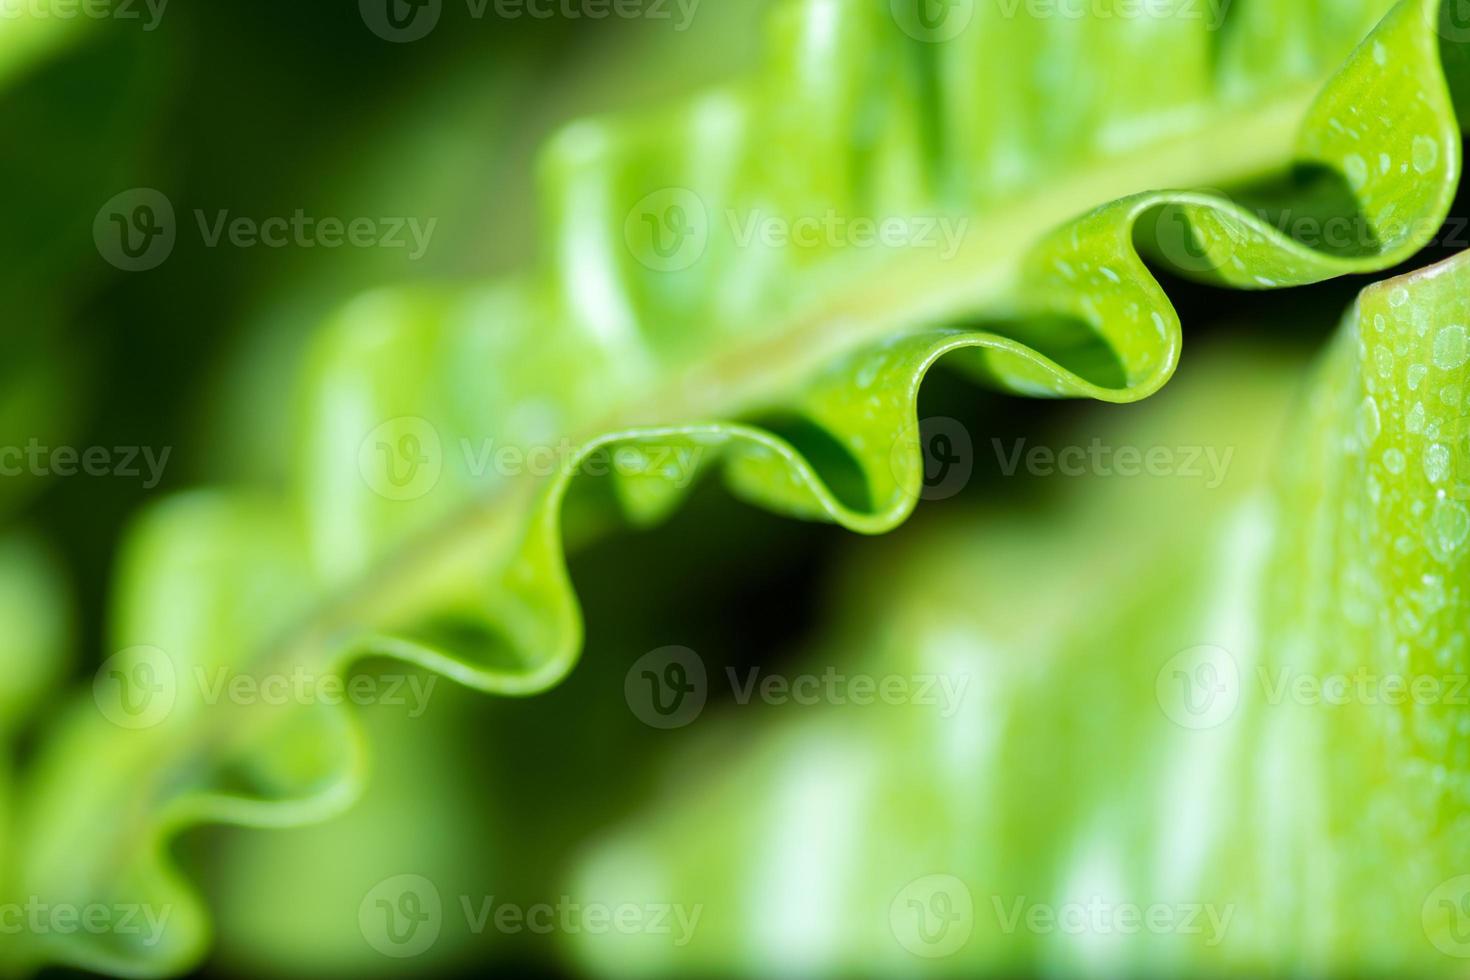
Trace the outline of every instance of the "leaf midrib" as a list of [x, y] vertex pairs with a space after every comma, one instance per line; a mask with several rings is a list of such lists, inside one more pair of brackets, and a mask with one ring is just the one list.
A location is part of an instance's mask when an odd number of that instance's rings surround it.
[[[1102, 204], [1144, 190], [1238, 184], [1282, 171], [1293, 163], [1300, 126], [1321, 84], [1302, 84], [1263, 105], [1202, 114], [1199, 127], [1165, 142], [1142, 146], [1059, 181], [1035, 188], [1027, 198], [972, 219], [983, 230], [967, 236], [958, 253], [946, 260], [928, 248], [903, 253], [881, 276], [868, 276], [855, 288], [791, 319], [788, 329], [771, 331], [755, 343], [733, 345], [674, 374], [677, 380], [586, 428], [573, 442], [580, 445], [609, 432], [730, 419], [773, 404], [829, 361], [885, 338], [992, 311], [1011, 296], [1023, 254], [1047, 231]], [[475, 500], [383, 561], [335, 598], [327, 598], [246, 663], [264, 671], [279, 663], [330, 668], [346, 641], [415, 620], [441, 606], [446, 584], [458, 590], [516, 544], [525, 511], [548, 486], [545, 478], [516, 478]], [[204, 747], [236, 740], [239, 731], [198, 732], [199, 737], [181, 741], [170, 765], [159, 766], [155, 788], [172, 784], [165, 774]], [[205, 729], [219, 728], [238, 716], [224, 711], [196, 716]]]

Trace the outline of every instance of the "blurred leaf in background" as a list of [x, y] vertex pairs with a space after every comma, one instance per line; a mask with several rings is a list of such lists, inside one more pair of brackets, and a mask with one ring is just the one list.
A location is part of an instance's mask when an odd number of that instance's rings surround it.
[[[1318, 371], [1306, 407], [1286, 407], [1303, 369], [1293, 343], [1258, 339], [1328, 320], [1355, 284], [1251, 300], [1172, 279], [1254, 289], [1309, 283], [1409, 260], [1448, 212], [1459, 175], [1465, 40], [1448, 2], [1242, 3], [1200, 19], [1182, 2], [1150, 16], [1038, 16], [995, 4], [945, 6], [942, 37], [920, 7], [857, 0], [670, 6], [680, 19], [500, 16], [500, 8], [431, 3], [432, 27], [409, 44], [372, 4], [222, 3], [162, 8], [136, 20], [63, 18], [54, 0], [0, 20], [0, 176], [15, 203], [0, 238], [0, 301], [23, 314], [0, 360], [0, 445], [128, 447], [171, 461], [154, 480], [0, 480], [0, 510], [27, 531], [0, 539], [0, 606], [11, 629], [0, 717], [27, 774], [4, 836], [21, 873], [6, 888], [63, 906], [166, 910], [162, 935], [47, 933], [11, 945], [0, 958], [141, 975], [192, 970], [216, 947], [220, 972], [332, 975], [502, 966], [596, 972], [905, 972], [923, 966], [1057, 972], [1429, 969], [1453, 956], [1464, 731], [1452, 704], [1323, 713], [1239, 697], [1235, 716], [1201, 732], [1169, 683], [1261, 663], [1296, 671], [1450, 671], [1460, 664], [1463, 613], [1455, 574], [1470, 521], [1459, 498], [1462, 266], [1370, 291]], [[976, 463], [1009, 430], [1199, 452], [1200, 479], [973, 479], [966, 506], [936, 511], [888, 545], [840, 544], [829, 529], [749, 513], [730, 497], [868, 532], [893, 529], [927, 492], [934, 432], [912, 422], [919, 382], [942, 355], [953, 376], [934, 378]], [[405, 419], [449, 445], [557, 448], [643, 462], [602, 481], [480, 471], [465, 452], [421, 495], [382, 484], [373, 439], [407, 457]], [[1231, 910], [1222, 942], [1179, 931], [1143, 939], [996, 928], [994, 898], [1048, 905], [1149, 902]], [[749, 671], [951, 678], [950, 705], [741, 705]], [[957, 377], [1018, 395], [1133, 401], [1163, 386], [1180, 355], [1177, 307], [1262, 344], [1202, 350], [1200, 371], [1144, 408], [1082, 413], [977, 394]], [[813, 215], [931, 217], [956, 251], [769, 240]], [[213, 697], [199, 678], [335, 681], [416, 695], [350, 715], [320, 704]], [[489, 918], [497, 901], [512, 908], [662, 906], [669, 929], [505, 928]], [[325, 247], [319, 239], [237, 247], [231, 229], [300, 220], [399, 226], [403, 247]], [[649, 723], [633, 691], [696, 663], [717, 691], [692, 727]], [[157, 718], [113, 711], [137, 677], [176, 683]], [[89, 650], [76, 695], [43, 711], [66, 650]], [[1285, 488], [1266, 491], [1274, 432], [1294, 412]], [[691, 214], [707, 218], [693, 261], [660, 248]], [[398, 913], [436, 926], [407, 951], [379, 932]], [[115, 218], [160, 250], [140, 258], [106, 240]], [[527, 701], [470, 697], [423, 668]], [[347, 813], [372, 747], [380, 781]], [[843, 582], [830, 622], [811, 611], [834, 577]], [[1312, 232], [1329, 218], [1355, 229], [1345, 245]], [[694, 480], [720, 461], [725, 486]], [[968, 897], [968, 930], [946, 929]]]
[[[1011, 506], [931, 525], [853, 575], [827, 644], [783, 672], [909, 681], [899, 702], [859, 704], [844, 687], [807, 710], [784, 698], [726, 712], [698, 750], [669, 764], [668, 793], [625, 829], [592, 847], [566, 888], [584, 901], [703, 907], [701, 930], [681, 944], [665, 933], [568, 937], [592, 973], [674, 975], [705, 970], [898, 973], [925, 968], [1075, 975], [1445, 973], [1469, 952], [1454, 915], [1465, 890], [1466, 616], [1461, 564], [1466, 536], [1463, 423], [1467, 262], [1460, 260], [1368, 289], [1297, 399], [1300, 365], [1241, 347], [1204, 351], [1194, 372], [1128, 420], [1109, 414], [1041, 449], [1048, 476], [1081, 466], [1069, 503], [1038, 516]], [[1120, 454], [1131, 451], [1154, 467], [1153, 475], [1128, 478]], [[752, 725], [764, 734], [753, 747], [731, 736]]]

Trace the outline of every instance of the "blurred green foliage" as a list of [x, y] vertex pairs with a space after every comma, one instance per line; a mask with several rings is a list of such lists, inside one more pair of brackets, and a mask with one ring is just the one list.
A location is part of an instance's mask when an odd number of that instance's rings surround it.
[[[729, 497], [870, 533], [896, 528], [925, 494], [932, 434], [913, 423], [919, 384], [937, 360], [995, 392], [1130, 403], [1163, 387], [1180, 358], [1179, 305], [1261, 333], [1335, 316], [1343, 289], [1258, 301], [1183, 284], [1272, 289], [1393, 267], [1430, 242], [1459, 184], [1464, 50], [1450, 3], [1240, 3], [1216, 15], [1041, 17], [982, 3], [953, 37], [901, 3], [830, 0], [700, 7], [685, 31], [654, 18], [474, 17], [475, 5], [433, 4], [438, 26], [413, 44], [377, 36], [369, 6], [215, 3], [165, 9], [153, 24], [61, 18], [56, 0], [0, 20], [0, 171], [13, 217], [0, 232], [0, 302], [21, 313], [0, 344], [0, 444], [170, 450], [162, 481], [1, 479], [0, 604], [8, 630], [0, 719], [24, 775], [0, 781], [0, 897], [63, 906], [166, 910], [160, 934], [38, 929], [0, 951], [0, 963], [153, 975], [195, 968], [216, 944], [221, 970], [284, 975], [453, 970], [481, 961], [598, 972], [1197, 971], [1441, 968], [1460, 951], [1454, 911], [1464, 753], [1457, 710], [1242, 711], [1234, 726], [1202, 734], [1172, 722], [1158, 658], [1208, 647], [1304, 670], [1454, 671], [1462, 666], [1460, 460], [1462, 267], [1368, 292], [1321, 367], [1287, 455], [1289, 482], [1264, 504], [1269, 442], [1299, 365], [1215, 348], [1210, 369], [1145, 415], [1071, 417], [1052, 434], [1231, 449], [1226, 486], [975, 478], [969, 503], [874, 551], [735, 508]], [[695, 728], [645, 726], [632, 693], [650, 649], [687, 642], [717, 685], [726, 667], [969, 677], [975, 696], [941, 722], [913, 706], [822, 708], [791, 721], [775, 706], [714, 705]], [[1091, 890], [1118, 902], [1207, 903], [1238, 915], [1225, 943], [987, 933], [988, 900], [1004, 893], [1063, 906]], [[490, 897], [535, 906], [565, 897], [606, 907], [644, 901], [700, 910], [685, 944], [656, 931], [466, 929]], [[432, 228], [427, 249], [214, 246], [208, 222], [298, 215]], [[261, 683], [301, 673], [432, 695], [361, 711], [210, 695], [205, 676]], [[157, 269], [122, 273], [97, 229], [141, 219], [139, 187], [170, 204], [177, 241]], [[961, 431], [991, 434], [1057, 409], [1003, 401], [938, 377]], [[958, 879], [976, 904], [966, 941], [939, 959], [907, 907], [953, 913]], [[854, 242], [853, 217], [927, 219], [955, 249]], [[485, 470], [489, 446], [545, 448], [578, 465], [549, 474]], [[436, 939], [403, 960], [380, 915], [418, 915], [433, 893]], [[832, 213], [821, 242], [795, 245], [741, 232]], [[812, 596], [855, 553], [828, 623], [813, 621]], [[49, 696], [77, 645], [86, 665], [74, 698]], [[1348, 222], [1346, 245], [1303, 231], [1303, 219]], [[475, 698], [429, 672], [527, 701]], [[370, 745], [379, 771], [355, 809]], [[612, 478], [568, 480], [590, 458]], [[693, 215], [697, 255], [676, 247]], [[756, 623], [741, 603], [781, 612]]]

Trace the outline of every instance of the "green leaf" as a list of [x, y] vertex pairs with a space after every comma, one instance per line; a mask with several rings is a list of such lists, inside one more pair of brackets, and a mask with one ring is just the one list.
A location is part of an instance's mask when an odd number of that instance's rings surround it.
[[[1165, 450], [1179, 467], [1145, 478], [1099, 469], [1044, 513], [993, 506], [964, 525], [942, 524], [859, 573], [836, 614], [838, 635], [780, 673], [936, 679], [968, 694], [953, 703], [730, 706], [666, 779], [676, 789], [593, 850], [566, 889], [576, 900], [703, 905], [700, 928], [684, 946], [661, 934], [568, 936], [582, 966], [599, 974], [685, 974], [701, 972], [998, 972], [1119, 975], [1452, 974], [1469, 951], [1456, 917], [1470, 885], [1466, 808], [1470, 700], [1463, 562], [1470, 549], [1470, 445], [1464, 438], [1470, 255], [1366, 290], [1316, 371], [1305, 398], [1289, 398], [1299, 373], [1259, 356], [1226, 353], [1125, 424], [1093, 416], [1059, 445]], [[1227, 478], [1217, 489], [1182, 468], [1185, 448], [1231, 454]], [[913, 907], [945, 893], [953, 927], [919, 936]], [[1124, 909], [1155, 910], [1160, 927], [1127, 926]]]
[[29, 67], [44, 60], [85, 30], [89, 22], [85, 19], [77, 17], [74, 8], [70, 16], [57, 16], [57, 4], [43, 0], [8, 8], [3, 22], [0, 22], [0, 85], [4, 85], [10, 78], [17, 76]]
[[[1365, 290], [1321, 371], [1285, 458], [1277, 564], [1263, 622], [1273, 642], [1262, 653], [1275, 679], [1347, 675], [1347, 704], [1259, 711], [1262, 747], [1280, 762], [1262, 775], [1257, 799], [1266, 800], [1274, 788], [1267, 780], [1295, 780], [1309, 806], [1274, 830], [1281, 844], [1311, 858], [1275, 873], [1299, 874], [1325, 916], [1280, 920], [1281, 936], [1294, 925], [1312, 962], [1421, 963], [1447, 971], [1470, 952], [1454, 916], [1466, 891], [1470, 852], [1466, 813], [1470, 793], [1470, 695], [1464, 562], [1470, 530], [1470, 440], [1464, 396], [1467, 373], [1466, 323], [1470, 321], [1470, 255]], [[1274, 915], [1284, 908], [1283, 883], [1270, 877], [1265, 894]], [[1357, 892], [1372, 898], [1357, 904], [1347, 897]], [[1331, 860], [1311, 847], [1333, 848]]]
[[[543, 158], [545, 263], [522, 279], [488, 285], [383, 290], [360, 297], [328, 325], [304, 373], [295, 473], [283, 498], [254, 490], [215, 491], [166, 504], [142, 520], [119, 570], [111, 658], [38, 759], [27, 801], [25, 887], [57, 903], [142, 903], [173, 912], [161, 943], [116, 935], [35, 936], [27, 956], [135, 975], [188, 970], [207, 947], [207, 918], [163, 852], [175, 830], [207, 819], [273, 826], [325, 815], [352, 800], [362, 773], [361, 739], [345, 712], [211, 700], [199, 676], [331, 678], [363, 655], [391, 655], [487, 691], [530, 695], [556, 682], [574, 665], [582, 629], [562, 553], [620, 517], [656, 521], [717, 464], [734, 493], [772, 509], [877, 534], [906, 519], [921, 492], [923, 465], [913, 397], [928, 367], [943, 357], [987, 385], [1023, 395], [1133, 401], [1155, 392], [1176, 368], [1180, 323], [1137, 248], [1190, 275], [1243, 288], [1294, 285], [1395, 264], [1422, 246], [1445, 216], [1461, 171], [1458, 124], [1442, 69], [1437, 2], [1240, 5], [1220, 31], [1178, 7], [1163, 17], [1041, 21], [980, 8], [972, 29], [935, 44], [883, 2], [806, 0], [779, 8], [761, 72], [652, 117], [577, 122], [554, 140]], [[1251, 201], [1266, 189], [1354, 222], [1354, 248], [1323, 251], [1283, 234]], [[800, 235], [788, 246], [745, 234], [768, 218]], [[1252, 211], [1219, 194], [1157, 188], [1232, 185]], [[883, 219], [899, 219], [890, 237], [868, 242]], [[571, 480], [586, 470], [611, 472], [611, 482]]]
[[10, 733], [32, 714], [38, 700], [62, 675], [63, 655], [70, 646], [70, 611], [64, 597], [67, 591], [53, 555], [29, 534], [12, 531], [0, 536], [0, 621], [6, 624], [5, 636], [0, 637], [0, 672], [6, 679], [0, 691], [0, 733]]
[[[321, 825], [273, 832], [221, 831], [210, 840], [208, 852], [219, 857], [210, 876], [220, 935], [215, 963], [224, 970], [251, 975], [287, 975], [304, 971], [322, 974], [421, 975], [426, 971], [448, 972], [472, 957], [484, 942], [481, 938], [447, 929], [419, 956], [392, 961], [366, 938], [362, 908], [378, 884], [409, 872], [432, 880], [451, 904], [453, 893], [469, 894], [484, 880], [502, 880], [522, 846], [499, 834], [493, 813], [499, 794], [464, 776], [465, 713], [483, 710], [484, 700], [468, 694], [446, 698], [445, 685], [430, 687], [435, 678], [418, 673], [412, 681], [433, 694], [423, 715], [417, 698], [409, 695], [406, 706], [369, 705], [361, 714], [382, 778], [374, 778], [351, 810]], [[402, 672], [387, 666], [373, 678], [392, 680]], [[278, 887], [284, 879], [295, 882], [288, 896]], [[473, 855], [463, 845], [474, 840]], [[379, 912], [367, 902], [369, 915]]]
[[[72, 610], [67, 587], [55, 556], [30, 533], [12, 531], [0, 534], [0, 622], [6, 625], [0, 640], [0, 675], [5, 678], [0, 690], [0, 896], [10, 900], [18, 857], [13, 823], [17, 809], [14, 787], [15, 738], [38, 712], [39, 705], [60, 682], [73, 646]], [[7, 975], [8, 957], [0, 953], [0, 975]]]
[[[32, 20], [6, 16], [0, 24], [0, 128], [9, 135], [7, 154], [0, 158], [0, 182], [8, 191], [9, 218], [0, 234], [0, 299], [16, 310], [15, 327], [4, 336], [6, 352], [16, 340], [55, 339], [59, 311], [71, 309], [103, 277], [117, 271], [100, 256], [94, 232], [99, 206], [134, 181], [139, 158], [174, 67], [175, 58], [143, 32], [100, 30], [73, 5], [70, 18], [50, 16], [33, 21], [49, 43], [32, 49], [25, 46]], [[26, 70], [9, 73], [19, 42]], [[111, 98], [97, 98], [99, 90], [111, 93]]]

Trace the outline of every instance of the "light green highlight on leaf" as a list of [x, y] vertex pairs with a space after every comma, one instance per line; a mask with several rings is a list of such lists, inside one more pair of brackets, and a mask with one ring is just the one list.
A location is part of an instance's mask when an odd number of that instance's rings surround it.
[[[362, 740], [347, 713], [206, 702], [194, 677], [219, 667], [258, 679], [292, 671], [334, 675], [362, 656], [392, 656], [489, 692], [527, 696], [558, 682], [574, 665], [583, 632], [563, 553], [620, 516], [647, 523], [669, 513], [698, 474], [719, 472], [737, 495], [780, 512], [880, 534], [912, 513], [922, 477], [913, 400], [926, 371], [943, 358], [985, 385], [1026, 396], [1135, 401], [1160, 389], [1179, 362], [1181, 324], [1139, 250], [1186, 274], [1240, 288], [1286, 287], [1389, 266], [1414, 254], [1443, 220], [1460, 174], [1459, 127], [1442, 67], [1437, 2], [1245, 5], [1222, 33], [1197, 20], [1065, 22], [997, 18], [940, 45], [906, 35], [881, 3], [805, 0], [784, 6], [772, 21], [769, 59], [760, 72], [650, 117], [584, 120], [564, 130], [543, 154], [543, 263], [519, 279], [490, 284], [376, 290], [355, 300], [326, 325], [301, 378], [294, 471], [284, 496], [240, 489], [203, 492], [164, 504], [141, 519], [119, 568], [111, 663], [47, 742], [27, 798], [25, 888], [58, 901], [140, 900], [173, 910], [165, 941], [149, 948], [124, 936], [49, 936], [22, 957], [141, 976], [187, 970], [208, 946], [208, 918], [164, 852], [174, 832], [204, 820], [272, 827], [323, 816], [351, 801], [362, 775]], [[1292, 166], [1321, 171], [1300, 193], [1327, 191], [1357, 233], [1348, 249], [1319, 250], [1217, 192], [1160, 190], [1288, 181]], [[165, 676], [175, 679], [172, 703], [146, 726], [128, 715]], [[1436, 521], [1438, 547], [1458, 553], [1456, 515], [1448, 507]], [[857, 231], [862, 219], [904, 218], [889, 238]], [[1159, 85], [1145, 53], [1163, 53], [1178, 84]], [[571, 477], [590, 468], [608, 473], [608, 485]], [[1023, 70], [1034, 85], [996, 84]]]

